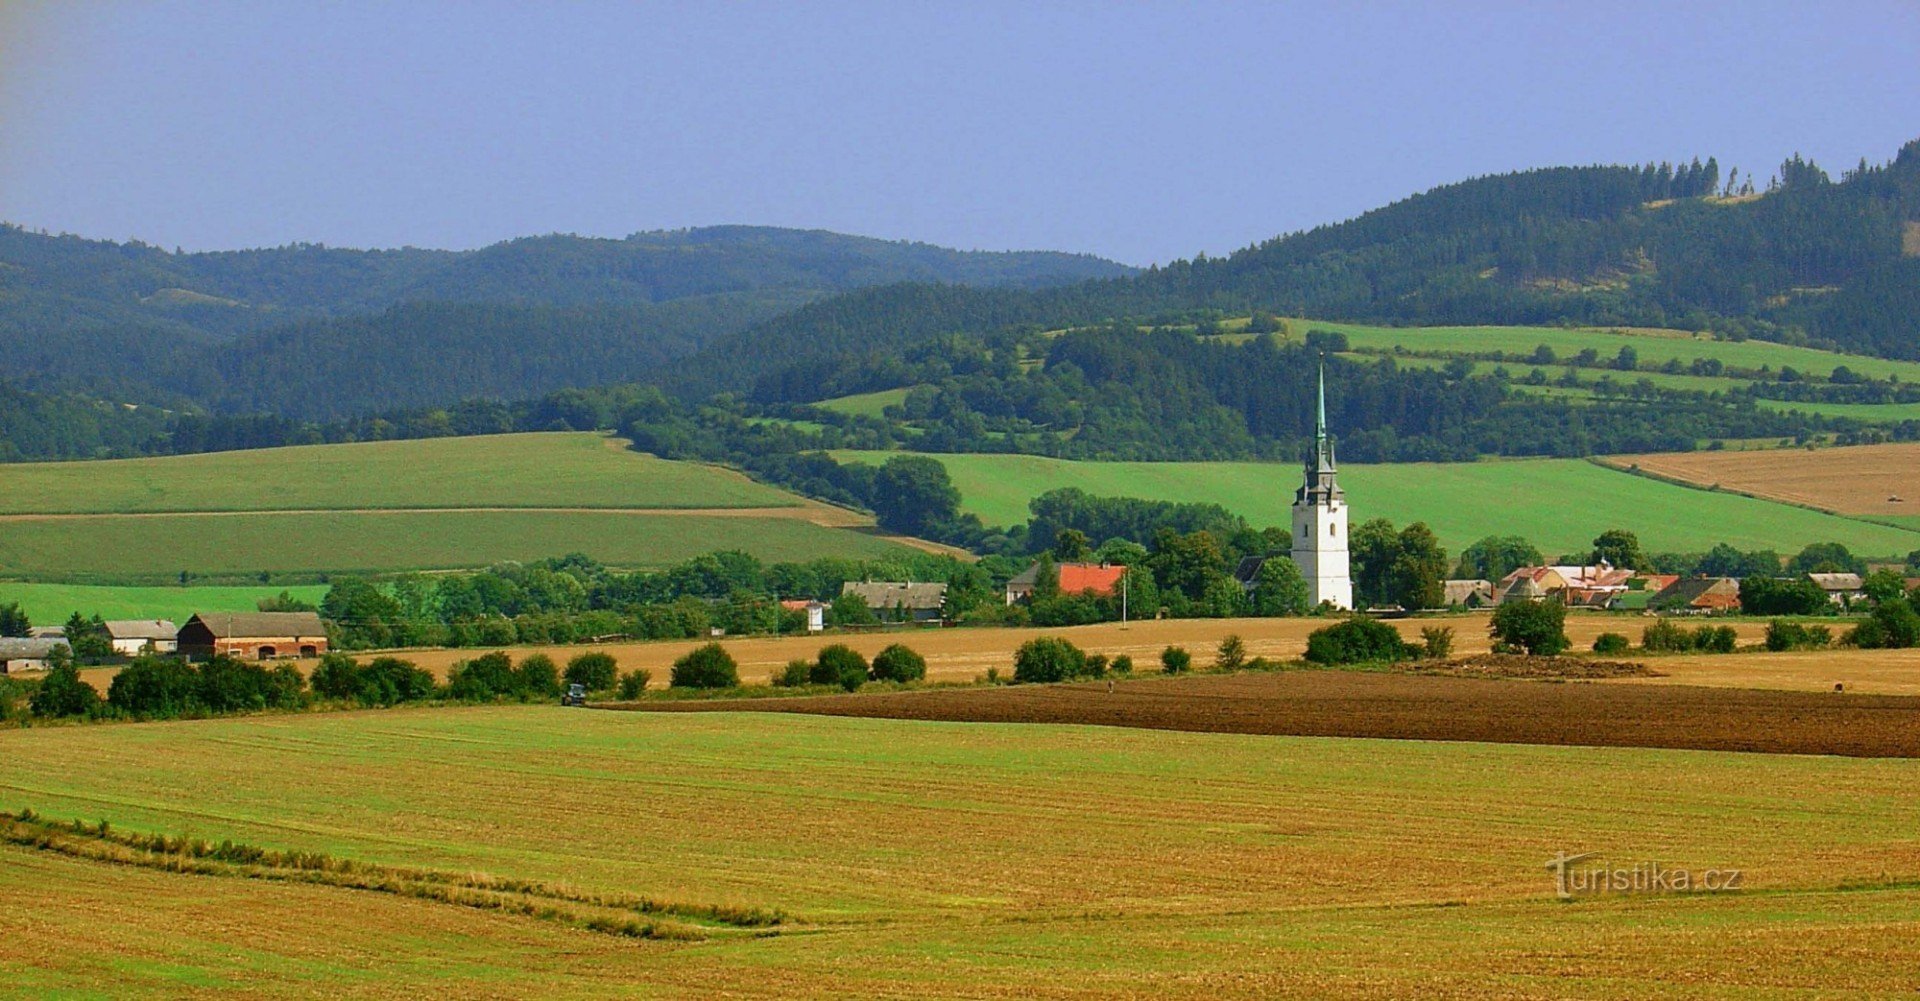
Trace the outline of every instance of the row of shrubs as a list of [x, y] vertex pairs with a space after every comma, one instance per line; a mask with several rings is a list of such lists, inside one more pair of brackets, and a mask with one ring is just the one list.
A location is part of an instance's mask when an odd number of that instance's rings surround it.
[[[811, 685], [836, 686], [851, 692], [857, 690], [869, 681], [907, 683], [925, 680], [926, 660], [909, 646], [895, 643], [881, 650], [870, 663], [857, 651], [843, 644], [835, 644], [822, 648], [814, 659], [794, 659], [772, 681], [779, 687], [801, 687]], [[673, 663], [670, 684], [673, 688], [716, 689], [739, 687], [738, 665], [730, 653], [720, 643], [709, 643], [687, 653]]]

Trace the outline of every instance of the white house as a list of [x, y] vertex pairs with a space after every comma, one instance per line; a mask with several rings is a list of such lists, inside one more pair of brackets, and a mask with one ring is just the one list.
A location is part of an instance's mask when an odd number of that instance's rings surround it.
[[115, 654], [134, 656], [149, 652], [159, 654], [176, 652], [178, 630], [175, 624], [168, 620], [113, 620], [104, 622]]
[[48, 669], [50, 660], [55, 650], [68, 648], [67, 640], [54, 638], [0, 638], [0, 675], [21, 671], [39, 671]]

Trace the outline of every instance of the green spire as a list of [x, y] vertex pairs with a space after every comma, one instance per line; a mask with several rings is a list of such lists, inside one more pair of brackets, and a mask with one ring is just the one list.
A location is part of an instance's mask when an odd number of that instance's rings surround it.
[[1323, 443], [1327, 437], [1327, 430], [1325, 390], [1324, 355], [1319, 364], [1318, 403], [1318, 409], [1316, 429], [1316, 440]]

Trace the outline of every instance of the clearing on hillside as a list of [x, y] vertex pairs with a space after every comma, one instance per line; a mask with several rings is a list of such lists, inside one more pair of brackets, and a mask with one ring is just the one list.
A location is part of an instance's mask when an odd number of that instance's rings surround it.
[[1636, 468], [1664, 478], [1847, 514], [1868, 515], [1920, 516], [1920, 442], [1828, 448], [1733, 452], [1713, 451], [1612, 456], [1601, 460], [1623, 469]]
[[[1694, 490], [1571, 458], [1464, 463], [1342, 464], [1340, 474], [1356, 523], [1381, 516], [1401, 525], [1425, 520], [1452, 554], [1489, 535], [1522, 535], [1550, 557], [1587, 550], [1596, 536], [1611, 527], [1634, 530], [1647, 550], [1701, 552], [1722, 541], [1740, 548], [1793, 552], [1812, 542], [1840, 541], [1857, 553], [1892, 556], [1920, 548], [1920, 532], [1850, 519], [1738, 495]], [[1218, 503], [1259, 527], [1288, 524], [1293, 491], [1299, 486], [1300, 470], [1292, 463], [1224, 462], [1086, 462], [1020, 455], [938, 454], [963, 496], [963, 507], [993, 526], [1027, 521], [1029, 500], [1049, 490], [1073, 485], [1094, 495]], [[842, 459], [878, 463], [886, 453], [838, 452]]]
[[35, 624], [60, 624], [74, 611], [110, 619], [137, 619], [160, 618], [184, 622], [188, 615], [201, 611], [230, 612], [254, 611], [260, 601], [287, 592], [291, 598], [317, 605], [327, 592], [327, 585], [261, 586], [98, 586], [0, 581], [0, 604], [17, 601]]
[[[17, 990], [163, 998], [193, 993], [389, 995], [915, 997], [1531, 996], [1621, 998], [1693, 993], [1703, 981], [1728, 994], [1815, 993], [1840, 979], [1863, 996], [1910, 990], [1920, 862], [1910, 820], [1920, 808], [1920, 763], [1912, 760], [1191, 733], [1108, 727], [911, 722], [754, 713], [619, 713], [505, 705], [0, 731], [0, 801], [53, 818], [108, 822], [113, 830], [321, 852], [357, 862], [566, 884], [577, 891], [780, 911], [808, 934], [715, 935], [698, 945], [626, 940], [410, 897], [113, 866], [0, 845], [0, 971]], [[1560, 852], [1603, 851], [1610, 863], [1744, 870], [1746, 892], [1607, 895], [1561, 903], [1543, 863]]]

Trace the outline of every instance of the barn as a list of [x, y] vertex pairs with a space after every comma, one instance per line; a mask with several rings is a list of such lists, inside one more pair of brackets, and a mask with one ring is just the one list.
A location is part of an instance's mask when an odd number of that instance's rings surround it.
[[314, 657], [328, 652], [328, 641], [324, 625], [316, 612], [273, 612], [235, 613], [195, 613], [180, 629], [177, 638], [179, 652], [191, 658], [201, 659], [221, 654], [248, 660], [266, 660], [289, 657]]
[[136, 656], [144, 653], [167, 654], [175, 651], [178, 631], [173, 622], [168, 620], [153, 619], [149, 620], [112, 620], [104, 623], [115, 653], [127, 656]]

